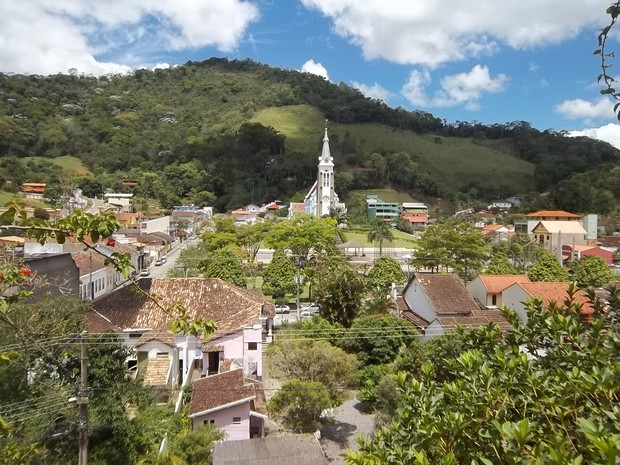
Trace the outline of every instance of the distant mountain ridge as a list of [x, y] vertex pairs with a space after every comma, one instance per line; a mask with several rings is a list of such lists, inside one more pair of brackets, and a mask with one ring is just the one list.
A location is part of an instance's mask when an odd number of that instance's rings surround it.
[[[323, 127], [327, 124], [335, 162], [337, 187], [344, 199], [350, 190], [389, 187], [420, 195], [469, 202], [532, 192], [552, 192], [547, 201], [560, 208], [568, 184], [585, 183], [591, 191], [575, 197], [578, 209], [614, 210], [620, 195], [606, 180], [618, 165], [620, 152], [607, 143], [584, 138], [567, 138], [561, 133], [534, 130], [526, 121], [489, 125], [465, 122], [448, 124], [428, 112], [391, 108], [342, 83], [334, 84], [311, 74], [274, 68], [248, 60], [211, 59], [168, 69], [138, 70], [132, 75], [84, 76], [73, 75], [29, 76], [0, 74], [0, 173], [19, 181], [19, 174], [11, 173], [8, 158], [76, 156], [95, 174], [95, 179], [75, 181], [93, 188], [118, 187], [124, 177], [140, 181], [135, 189], [138, 197], [157, 199], [165, 208], [180, 200], [214, 204], [221, 211], [247, 203], [298, 197], [314, 180]], [[607, 199], [600, 206], [592, 205], [595, 198]], [[562, 196], [553, 192], [564, 189]]]

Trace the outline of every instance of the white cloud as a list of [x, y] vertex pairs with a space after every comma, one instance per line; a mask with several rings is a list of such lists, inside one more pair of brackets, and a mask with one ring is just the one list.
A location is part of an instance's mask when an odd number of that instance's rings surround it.
[[588, 137], [605, 141], [620, 149], [620, 125], [611, 123], [598, 128], [591, 128], [578, 131], [571, 131], [566, 135], [573, 137], [585, 136]]
[[387, 103], [392, 94], [388, 90], [376, 83], [372, 85], [368, 85], [354, 81], [352, 81], [351, 85], [359, 90], [367, 97], [380, 100]]
[[301, 68], [301, 72], [305, 72], [317, 75], [322, 77], [327, 80], [329, 80], [327, 69], [320, 63], [315, 62], [314, 60], [310, 59], [303, 64]]
[[518, 49], [541, 46], [557, 43], [577, 35], [583, 28], [594, 25], [600, 27], [603, 13], [609, 2], [605, 0], [544, 0], [480, 0], [456, 1], [418, 0], [406, 2], [399, 0], [300, 0], [306, 8], [316, 10], [331, 19], [335, 32], [360, 47], [366, 59], [382, 58], [401, 64], [418, 64], [433, 68], [446, 62], [490, 54], [498, 50], [502, 44]]
[[476, 65], [468, 72], [460, 73], [443, 77], [440, 82], [441, 89], [436, 92], [431, 98], [427, 94], [427, 88], [431, 81], [430, 71], [426, 70], [415, 70], [411, 72], [408, 80], [401, 89], [402, 94], [411, 104], [428, 107], [448, 107], [462, 105], [472, 110], [479, 108], [479, 101], [484, 93], [496, 93], [504, 91], [509, 79], [505, 74], [499, 74], [492, 78], [488, 66]]
[[[213, 46], [225, 52], [234, 50], [249, 24], [258, 19], [259, 13], [256, 5], [244, 0], [104, 0], [29, 0], [27, 4], [8, 1], [0, 2], [0, 71], [46, 74], [64, 72], [71, 68], [77, 68], [79, 72], [99, 74], [110, 72], [126, 72], [133, 66], [143, 64], [146, 57], [155, 52], [195, 48], [205, 46]], [[123, 50], [123, 64], [97, 59], [97, 55], [114, 56]]]
[[614, 103], [609, 99], [603, 97], [593, 102], [581, 99], [566, 100], [554, 108], [556, 112], [565, 118], [570, 119], [580, 119], [589, 120], [601, 118], [607, 119], [613, 116], [613, 107]]

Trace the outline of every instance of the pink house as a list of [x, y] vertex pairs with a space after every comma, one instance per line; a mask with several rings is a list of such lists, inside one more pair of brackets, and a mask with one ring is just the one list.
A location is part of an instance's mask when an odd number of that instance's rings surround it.
[[[269, 333], [275, 312], [274, 304], [265, 300], [261, 294], [241, 288], [216, 278], [171, 278], [142, 279], [137, 282], [144, 294], [137, 292], [130, 286], [125, 286], [94, 301], [94, 311], [89, 314], [89, 331], [112, 331], [118, 333], [128, 347], [135, 349], [135, 358], [128, 359], [128, 367], [137, 371], [137, 376], [143, 376], [147, 384], [161, 385], [170, 384], [187, 384], [193, 379], [226, 371], [231, 368], [241, 368], [246, 376], [253, 376], [261, 380], [263, 373], [262, 355], [263, 329]], [[183, 302], [189, 319], [209, 318], [217, 324], [217, 332], [205, 338], [168, 333], [167, 326], [172, 316], [164, 310], [179, 302]], [[159, 306], [145, 295], [157, 295]]]
[[193, 429], [209, 424], [214, 424], [226, 433], [226, 440], [237, 440], [264, 437], [265, 432], [264, 423], [267, 417], [258, 410], [263, 410], [264, 401], [263, 392], [254, 380], [245, 380], [241, 368], [193, 381], [192, 394], [188, 413]]
[[613, 264], [613, 259], [614, 255], [612, 251], [597, 246], [581, 245], [562, 245], [562, 256], [564, 260], [579, 260], [591, 256], [599, 256], [609, 265]]

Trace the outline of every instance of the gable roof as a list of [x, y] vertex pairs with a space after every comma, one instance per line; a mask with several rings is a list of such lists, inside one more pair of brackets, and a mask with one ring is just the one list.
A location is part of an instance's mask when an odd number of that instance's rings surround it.
[[161, 328], [145, 332], [136, 342], [134, 347], [136, 348], [145, 344], [153, 341], [160, 342], [167, 345], [171, 347], [176, 347], [175, 338], [173, 334], [169, 332], [166, 327], [161, 327]]
[[213, 465], [288, 465], [292, 464], [299, 465], [328, 465], [328, 461], [324, 454], [318, 441], [313, 435], [301, 435], [297, 434], [286, 436], [273, 436], [262, 438], [216, 442], [213, 447]]
[[438, 314], [466, 314], [479, 308], [459, 277], [453, 274], [440, 275], [442, 274], [418, 273], [413, 281], [418, 281], [434, 310]]
[[531, 218], [552, 217], [573, 218], [580, 218], [580, 216], [572, 213], [560, 210], [550, 210], [548, 211], [544, 210], [536, 212], [525, 215], [526, 217]]
[[261, 316], [274, 317], [275, 309], [273, 303], [267, 302], [261, 294], [238, 287], [217, 278], [141, 278], [137, 283], [142, 292], [138, 292], [131, 286], [125, 286], [96, 300], [93, 305], [94, 309], [113, 325], [125, 329], [135, 328], [154, 329], [166, 326], [171, 318], [146, 295], [155, 295], [163, 308], [168, 308], [180, 302], [184, 302], [189, 320], [204, 317], [212, 319], [218, 325], [218, 331], [211, 337], [216, 337], [234, 332], [260, 319]]
[[244, 378], [242, 368], [233, 370], [195, 380], [192, 386], [192, 393], [189, 405], [188, 416], [191, 418], [198, 415], [218, 410], [230, 405], [252, 401], [255, 397], [254, 384], [246, 384]]
[[569, 234], [582, 234], [586, 235], [587, 231], [583, 227], [580, 222], [576, 221], [552, 221], [542, 220], [533, 228], [532, 232], [534, 232], [541, 227], [545, 229], [548, 232], [554, 234], [560, 233]]
[[[553, 302], [561, 306], [568, 297], [567, 291], [570, 284], [569, 282], [531, 282], [529, 283], [520, 283], [514, 284], [520, 287], [532, 298], [537, 298], [541, 299], [544, 306], [548, 306]], [[583, 290], [579, 289], [574, 296], [575, 303], [582, 305], [582, 314], [587, 315], [593, 313], [593, 308], [587, 296]]]
[[510, 286], [515, 283], [528, 283], [531, 281], [527, 275], [480, 275], [479, 277], [487, 292], [491, 294], [498, 294]]
[[596, 239], [597, 243], [604, 247], [620, 247], [620, 236], [603, 236]]
[[305, 203], [301, 202], [290, 202], [290, 205], [289, 210], [293, 213], [304, 213], [305, 211]]

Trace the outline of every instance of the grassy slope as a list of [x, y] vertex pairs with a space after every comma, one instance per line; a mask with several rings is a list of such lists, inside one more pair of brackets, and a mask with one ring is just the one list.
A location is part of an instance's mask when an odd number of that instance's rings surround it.
[[22, 159], [25, 164], [30, 160], [50, 162], [62, 168], [63, 172], [70, 175], [83, 176], [91, 176], [93, 175], [84, 165], [81, 159], [73, 156], [63, 156], [54, 158], [38, 157], [25, 157]]
[[[469, 139], [437, 137], [432, 135], [421, 135], [388, 127], [384, 125], [372, 123], [343, 125], [329, 122], [330, 130], [338, 134], [341, 141], [347, 132], [359, 143], [362, 153], [405, 151], [412, 155], [419, 165], [420, 169], [427, 172], [439, 182], [455, 190], [473, 181], [500, 187], [513, 192], [528, 192], [532, 187], [531, 181], [535, 166], [512, 155], [508, 144], [497, 144], [493, 147], [477, 144]], [[316, 145], [317, 135], [322, 133], [325, 122], [323, 116], [317, 109], [307, 105], [297, 105], [282, 107], [274, 107], [256, 112], [252, 120], [273, 127], [287, 136], [287, 145], [289, 150], [303, 150]]]

